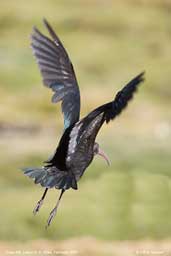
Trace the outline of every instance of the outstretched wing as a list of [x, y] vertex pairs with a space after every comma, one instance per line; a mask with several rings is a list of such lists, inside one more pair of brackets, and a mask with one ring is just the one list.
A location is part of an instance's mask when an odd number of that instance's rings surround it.
[[122, 90], [118, 92], [114, 100], [113, 101], [99, 107], [93, 111], [80, 121], [76, 123], [70, 134], [70, 138], [67, 156], [66, 160], [68, 168], [71, 168], [75, 173], [77, 179], [82, 175], [84, 171], [93, 159], [93, 149], [96, 137], [99, 130], [104, 122], [108, 123], [109, 121], [114, 119], [118, 115], [122, 112], [122, 111], [127, 105], [128, 101], [132, 99], [133, 95], [137, 89], [138, 85], [145, 79], [143, 77], [144, 73], [142, 73], [136, 77], [127, 84]]
[[62, 101], [62, 111], [64, 115], [64, 125], [65, 129], [79, 120], [80, 112], [80, 94], [78, 85], [73, 66], [65, 49], [62, 44], [60, 40], [46, 20], [44, 18], [44, 23], [52, 39], [50, 39], [42, 34], [37, 28], [34, 28], [31, 37], [31, 45], [39, 67], [41, 74], [43, 78], [43, 82], [47, 87], [51, 88], [54, 93], [52, 100], [53, 104], [57, 102]]

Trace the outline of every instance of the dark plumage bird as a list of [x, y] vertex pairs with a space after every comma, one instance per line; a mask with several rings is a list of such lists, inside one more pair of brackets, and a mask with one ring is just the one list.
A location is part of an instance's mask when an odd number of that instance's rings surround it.
[[46, 225], [49, 226], [53, 218], [56, 214], [59, 203], [64, 192], [70, 188], [77, 189], [77, 183], [86, 169], [92, 161], [95, 155], [99, 154], [109, 163], [108, 159], [95, 140], [98, 132], [103, 124], [113, 120], [127, 105], [128, 101], [132, 99], [134, 93], [137, 89], [138, 85], [144, 80], [142, 73], [129, 82], [123, 89], [116, 94], [114, 100], [99, 107], [92, 111], [85, 117], [80, 120], [80, 94], [78, 85], [73, 66], [65, 49], [60, 40], [46, 20], [44, 20], [44, 24], [48, 31], [51, 37], [51, 39], [45, 36], [35, 27], [31, 36], [31, 45], [39, 67], [43, 79], [43, 83], [54, 92], [52, 99], [53, 104], [61, 101], [62, 110], [64, 117], [64, 131], [56, 150], [53, 156], [45, 162], [44, 166], [40, 168], [24, 168], [24, 174], [34, 179], [35, 183], [40, 185], [45, 188], [44, 194], [37, 204], [33, 212], [36, 214], [42, 205], [48, 189], [53, 188], [60, 189], [61, 191], [59, 198], [55, 207], [51, 212]]

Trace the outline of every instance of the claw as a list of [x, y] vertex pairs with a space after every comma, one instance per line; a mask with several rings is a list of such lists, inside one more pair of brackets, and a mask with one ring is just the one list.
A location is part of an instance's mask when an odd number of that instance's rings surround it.
[[49, 225], [50, 225], [52, 220], [55, 216], [57, 212], [58, 207], [62, 196], [65, 191], [65, 189], [62, 189], [58, 200], [55, 207], [50, 213], [49, 217], [47, 221], [46, 229], [47, 229]]
[[39, 200], [36, 206], [33, 211], [33, 214], [36, 215], [43, 204], [44, 199], [43, 201], [42, 199], [40, 200]]
[[41, 198], [38, 202], [36, 206], [33, 211], [33, 213], [35, 216], [41, 207], [43, 203], [43, 202], [48, 190], [48, 188], [46, 188]]
[[47, 221], [46, 229], [50, 226], [51, 222], [56, 215], [57, 211], [57, 207], [55, 207], [50, 213], [49, 217]]

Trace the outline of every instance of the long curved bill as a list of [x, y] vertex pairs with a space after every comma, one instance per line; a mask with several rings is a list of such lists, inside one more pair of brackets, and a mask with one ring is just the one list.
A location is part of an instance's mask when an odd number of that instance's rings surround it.
[[98, 152], [97, 154], [104, 158], [108, 165], [109, 167], [111, 165], [109, 157], [107, 156], [101, 148], [100, 149], [99, 147]]

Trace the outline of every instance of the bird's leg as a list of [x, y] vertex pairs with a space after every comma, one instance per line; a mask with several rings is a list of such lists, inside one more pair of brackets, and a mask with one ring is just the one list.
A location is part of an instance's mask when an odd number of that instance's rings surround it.
[[36, 206], [33, 211], [33, 213], [35, 216], [37, 212], [38, 212], [42, 205], [45, 197], [48, 190], [48, 188], [46, 188], [41, 198], [38, 202]]
[[65, 191], [65, 189], [62, 189], [59, 197], [56, 205], [52, 211], [51, 211], [48, 219], [47, 222], [46, 228], [50, 225], [52, 220], [55, 216], [57, 212], [58, 207], [62, 196]]

